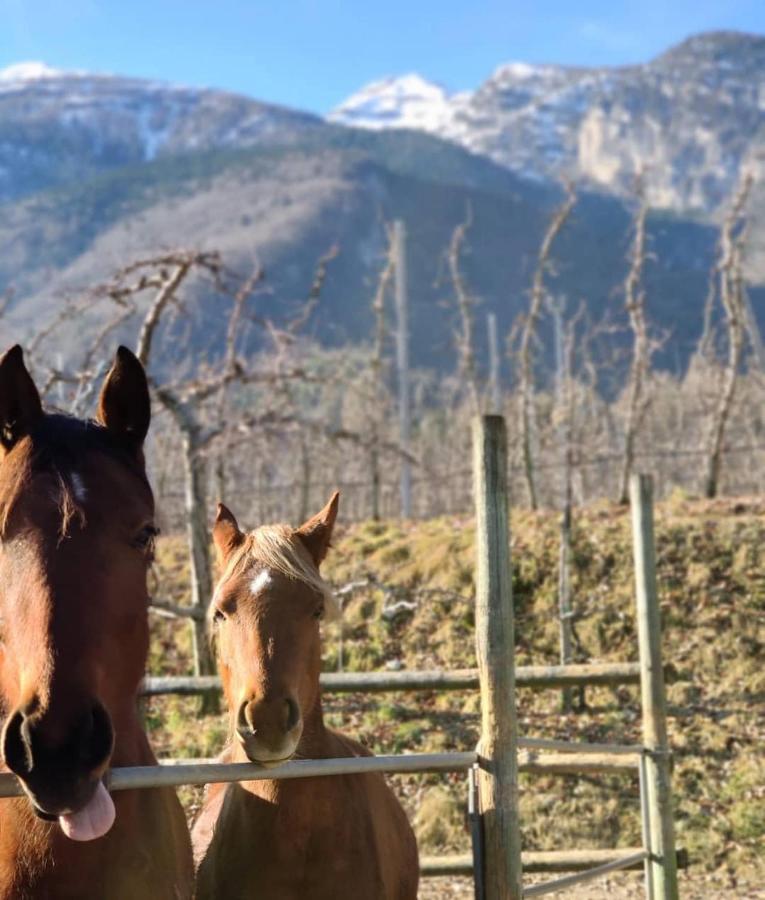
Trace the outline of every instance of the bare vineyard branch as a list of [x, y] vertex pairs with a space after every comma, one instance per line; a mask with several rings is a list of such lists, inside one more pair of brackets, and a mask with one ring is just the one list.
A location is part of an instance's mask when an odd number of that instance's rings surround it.
[[585, 305], [581, 303], [575, 315], [565, 323], [563, 338], [562, 378], [559, 415], [561, 422], [561, 442], [563, 450], [563, 508], [570, 508], [572, 503], [572, 479], [575, 460], [575, 444], [574, 440], [576, 404], [574, 368], [578, 330], [585, 316]]
[[725, 312], [728, 343], [727, 359], [716, 404], [710, 419], [707, 439], [704, 493], [709, 498], [715, 497], [718, 491], [726, 426], [730, 415], [739, 379], [744, 347], [744, 331], [746, 320], [746, 290], [743, 273], [743, 255], [745, 247], [748, 220], [747, 207], [754, 181], [751, 173], [745, 173], [721, 229], [718, 263], [716, 267], [719, 278], [719, 294]]
[[[171, 272], [166, 274], [160, 272], [161, 284], [143, 319], [136, 347], [136, 355], [143, 365], [147, 366], [150, 359], [153, 337], [161, 318], [167, 307], [174, 300], [178, 290], [193, 268], [206, 269], [217, 277], [221, 269], [220, 257], [216, 254], [188, 253], [180, 253], [172, 262], [165, 260], [160, 264], [173, 266]], [[141, 293], [145, 288], [139, 280], [137, 290]], [[116, 300], [117, 293], [109, 291], [109, 296]], [[147, 261], [145, 265], [152, 265], [152, 261]], [[129, 270], [123, 270], [122, 275], [126, 274]]]
[[465, 379], [468, 387], [468, 394], [473, 414], [478, 416], [481, 411], [481, 399], [476, 367], [474, 345], [474, 317], [473, 313], [474, 299], [470, 294], [460, 267], [460, 259], [467, 234], [472, 224], [472, 209], [468, 203], [464, 221], [455, 227], [453, 231], [447, 256], [451, 280], [454, 288], [460, 320], [460, 330], [455, 337], [458, 352], [460, 376]]
[[373, 388], [373, 394], [379, 395], [383, 379], [384, 359], [384, 351], [387, 334], [385, 319], [385, 299], [392, 282], [395, 266], [395, 250], [392, 229], [388, 228], [386, 232], [388, 241], [384, 263], [379, 275], [372, 306], [374, 321], [374, 331], [373, 350], [371, 364]]
[[339, 255], [339, 245], [333, 245], [328, 251], [319, 258], [314, 274], [313, 280], [306, 300], [299, 314], [290, 321], [286, 327], [286, 333], [293, 336], [299, 332], [307, 323], [319, 302], [328, 272], [329, 264]]
[[529, 308], [522, 325], [519, 354], [519, 400], [520, 406], [519, 431], [526, 484], [531, 508], [536, 509], [538, 505], [537, 491], [534, 473], [531, 427], [533, 394], [533, 343], [546, 294], [545, 279], [548, 272], [552, 269], [551, 252], [555, 241], [570, 215], [576, 202], [576, 193], [573, 183], [567, 181], [564, 186], [566, 194], [563, 202], [554, 214], [542, 241], [533, 278]]
[[645, 296], [642, 284], [646, 255], [646, 225], [647, 207], [642, 173], [637, 174], [634, 189], [637, 205], [633, 223], [634, 233], [629, 259], [630, 264], [624, 287], [625, 305], [633, 335], [633, 348], [627, 387], [628, 396], [624, 432], [624, 450], [619, 489], [619, 503], [626, 506], [629, 496], [629, 478], [633, 470], [635, 441], [648, 404], [648, 399], [645, 393], [645, 383], [649, 373], [651, 354], [645, 308]]
[[237, 341], [240, 337], [242, 321], [245, 307], [255, 290], [265, 278], [265, 271], [261, 265], [256, 264], [251, 273], [242, 283], [234, 293], [232, 309], [227, 326], [225, 344], [225, 355], [223, 369], [228, 373], [233, 373], [237, 371]]
[[385, 300], [392, 284], [395, 268], [395, 246], [393, 229], [389, 225], [386, 229], [387, 245], [384, 263], [379, 275], [376, 289], [372, 304], [374, 323], [373, 349], [370, 363], [371, 397], [368, 406], [368, 423], [371, 439], [369, 450], [369, 460], [371, 484], [371, 517], [375, 520], [380, 519], [380, 493], [381, 483], [380, 460], [382, 420], [386, 412], [384, 381], [384, 364], [385, 344], [387, 336], [385, 309]]

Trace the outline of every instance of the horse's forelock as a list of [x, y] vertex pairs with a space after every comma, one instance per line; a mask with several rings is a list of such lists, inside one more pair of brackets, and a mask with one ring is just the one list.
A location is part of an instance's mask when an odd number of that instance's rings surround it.
[[22, 493], [30, 488], [34, 475], [43, 473], [52, 476], [56, 486], [54, 497], [60, 516], [59, 537], [65, 538], [75, 517], [84, 526], [85, 514], [75, 482], [77, 461], [88, 449], [101, 452], [124, 463], [149, 487], [148, 480], [142, 467], [113, 442], [106, 429], [96, 423], [56, 414], [46, 416], [39, 433], [25, 439], [4, 462], [0, 477], [0, 484], [5, 482], [0, 501], [0, 539], [6, 536], [10, 516]]
[[[51, 466], [43, 471], [52, 477], [54, 484], [51, 498], [56, 505], [59, 513], [59, 538], [64, 539], [68, 533], [71, 524], [76, 518], [83, 527], [86, 523], [85, 511], [78, 499], [76, 490], [72, 482], [74, 473]], [[29, 489], [36, 470], [30, 461], [25, 465], [16, 467], [16, 471], [11, 474], [8, 495], [0, 503], [0, 540], [6, 536], [10, 517], [22, 493]]]
[[6, 538], [9, 520], [19, 496], [32, 479], [32, 467], [31, 454], [17, 455], [14, 459], [6, 461], [0, 473], [0, 539]]
[[258, 528], [248, 534], [242, 543], [231, 556], [219, 581], [217, 590], [224, 586], [231, 578], [244, 572], [253, 565], [272, 570], [290, 579], [305, 585], [324, 598], [327, 618], [335, 618], [339, 613], [339, 607], [329, 585], [321, 576], [309, 553], [290, 527], [283, 525], [270, 525]]

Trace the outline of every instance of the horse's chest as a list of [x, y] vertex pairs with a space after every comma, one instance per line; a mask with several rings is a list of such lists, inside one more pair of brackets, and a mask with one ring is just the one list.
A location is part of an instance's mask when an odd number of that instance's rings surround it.
[[366, 815], [340, 798], [323, 798], [320, 793], [311, 797], [311, 802], [274, 805], [249, 802], [236, 813], [223, 816], [216, 830], [215, 867], [218, 896], [236, 898], [268, 898], [272, 900], [337, 900], [347, 886], [358, 900], [375, 900], [383, 896], [372, 831]]
[[150, 897], [154, 900], [179, 900], [189, 897], [189, 889], [183, 890], [170, 867], [157, 865], [157, 861], [147, 849], [136, 849], [126, 844], [117, 848], [110, 848], [98, 860], [69, 859], [48, 860], [44, 865], [22, 877], [11, 897], [58, 898], [62, 900], [133, 900], [139, 897]]

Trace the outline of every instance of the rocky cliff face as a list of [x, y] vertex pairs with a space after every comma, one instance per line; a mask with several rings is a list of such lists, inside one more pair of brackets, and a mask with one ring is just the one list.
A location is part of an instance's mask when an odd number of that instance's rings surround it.
[[695, 36], [644, 65], [610, 69], [534, 66], [521, 63], [502, 65], [476, 92], [451, 95], [413, 76], [381, 82], [360, 91], [332, 112], [331, 120], [372, 128], [419, 128], [456, 142], [509, 168], [540, 178], [570, 176], [614, 193], [629, 193], [637, 170], [645, 170], [651, 204], [658, 207], [715, 214], [729, 196], [744, 166], [756, 166], [765, 151], [765, 37], [722, 31]]

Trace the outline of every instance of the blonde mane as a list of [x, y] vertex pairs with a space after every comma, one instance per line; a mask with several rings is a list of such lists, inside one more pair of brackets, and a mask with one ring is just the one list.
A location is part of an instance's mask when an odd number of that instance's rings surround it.
[[249, 532], [240, 546], [233, 552], [218, 583], [218, 589], [228, 582], [231, 578], [244, 572], [253, 564], [275, 571], [290, 579], [306, 585], [325, 600], [326, 618], [335, 618], [339, 612], [339, 607], [329, 585], [321, 576], [307, 549], [292, 529], [285, 525], [266, 525]]

